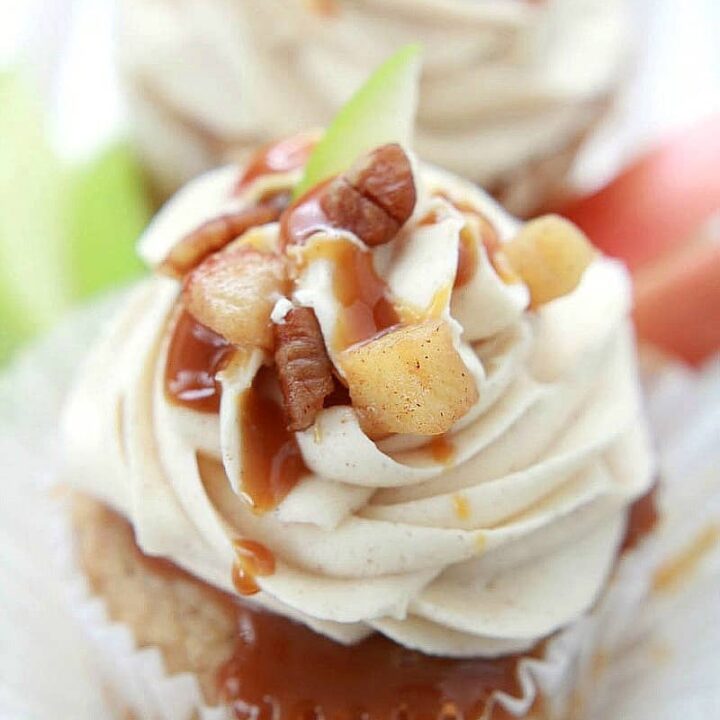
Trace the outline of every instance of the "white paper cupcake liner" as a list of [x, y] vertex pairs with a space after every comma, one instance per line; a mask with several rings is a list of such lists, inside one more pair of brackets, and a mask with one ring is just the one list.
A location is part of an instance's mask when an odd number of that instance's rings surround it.
[[[130, 629], [109, 620], [102, 600], [93, 597], [73, 558], [70, 525], [62, 503], [47, 493], [57, 470], [56, 428], [59, 409], [73, 371], [115, 301], [84, 310], [24, 356], [0, 380], [0, 452], [10, 462], [0, 507], [0, 640], [0, 718], [133, 718], [139, 720], [219, 720], [232, 717], [226, 709], [206, 707], [197, 680], [190, 674], [167, 675], [159, 649], [137, 649]], [[693, 694], [683, 707], [697, 707], [697, 714], [681, 713], [688, 720], [720, 716], [706, 713], [708, 707], [720, 708], [720, 692], [715, 681], [699, 688], [688, 681], [685, 662], [691, 662], [697, 677], [716, 678], [720, 663], [720, 611], [706, 600], [720, 597], [720, 547], [715, 546], [678, 590], [661, 593], [652, 591], [653, 578], [660, 566], [683, 552], [700, 530], [720, 521], [720, 361], [698, 374], [669, 366], [645, 379], [663, 479], [663, 521], [650, 540], [622, 558], [604, 595], [591, 613], [547, 641], [542, 658], [522, 660], [518, 669], [522, 696], [514, 699], [498, 693], [495, 700], [517, 717], [525, 717], [540, 692], [544, 702], [542, 716], [555, 720], [571, 717], [636, 720], [676, 717], [662, 713], [692, 688]], [[646, 689], [659, 671], [676, 694], [659, 702], [660, 693]]]

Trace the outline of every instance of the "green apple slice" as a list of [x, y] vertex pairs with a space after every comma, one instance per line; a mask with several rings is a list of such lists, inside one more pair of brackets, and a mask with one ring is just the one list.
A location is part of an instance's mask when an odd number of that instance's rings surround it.
[[294, 190], [294, 196], [298, 197], [317, 184], [349, 168], [360, 155], [376, 147], [387, 143], [396, 142], [408, 147], [411, 143], [418, 98], [418, 90], [421, 61], [421, 49], [419, 45], [406, 45], [378, 68], [343, 107], [338, 113], [313, 151], [306, 165], [304, 175]]
[[0, 345], [5, 356], [13, 346], [49, 324], [69, 303], [70, 297], [64, 253], [63, 204], [65, 175], [61, 164], [48, 144], [41, 103], [31, 89], [32, 85], [21, 72], [0, 74], [0, 333]]
[[119, 142], [80, 167], [67, 169], [59, 160], [48, 140], [43, 109], [31, 82], [22, 71], [0, 73], [0, 362], [8, 357], [20, 344], [51, 324], [75, 300], [128, 279], [143, 270], [134, 253], [134, 242], [149, 218], [151, 209], [141, 181], [141, 173], [128, 147]]
[[151, 216], [151, 209], [144, 186], [140, 169], [131, 148], [125, 142], [116, 142], [80, 167], [73, 169], [70, 179], [66, 213], [70, 278], [73, 297], [78, 299], [87, 297], [99, 291], [121, 284], [142, 273], [143, 267], [135, 252], [135, 242]]

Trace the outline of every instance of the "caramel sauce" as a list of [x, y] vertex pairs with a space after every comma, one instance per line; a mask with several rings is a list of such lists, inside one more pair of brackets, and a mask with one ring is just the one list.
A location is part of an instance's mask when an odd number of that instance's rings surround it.
[[[333, 265], [333, 292], [342, 309], [339, 315], [332, 344], [335, 351], [339, 352], [359, 342], [363, 342], [401, 323], [415, 323], [424, 321], [429, 317], [439, 317], [446, 306], [452, 291], [451, 287], [443, 288], [436, 293], [429, 308], [400, 307], [393, 304], [387, 284], [378, 276], [373, 265], [373, 256], [350, 241], [337, 240], [327, 241], [319, 240], [303, 250], [301, 264], [320, 259], [328, 260]], [[333, 229], [333, 225], [324, 212], [320, 203], [321, 192], [327, 183], [323, 183], [299, 199], [281, 218], [281, 235], [283, 244], [301, 246], [314, 234]], [[419, 224], [434, 224], [439, 220], [436, 212], [430, 212]]]
[[283, 408], [273, 392], [276, 387], [276, 379], [269, 368], [263, 368], [258, 372], [252, 386], [243, 396], [242, 429], [242, 459], [243, 475], [242, 488], [244, 494], [256, 512], [265, 512], [276, 507], [309, 470], [305, 465], [294, 434], [286, 430], [287, 422]]
[[304, 254], [305, 262], [324, 258], [333, 264], [333, 292], [341, 308], [336, 325], [333, 346], [336, 351], [341, 351], [354, 344], [368, 339], [389, 328], [399, 324], [401, 318], [388, 296], [389, 292], [386, 284], [377, 274], [373, 266], [372, 254], [361, 249], [350, 241], [320, 241], [307, 248]]
[[[347, 646], [334, 642], [284, 618], [245, 607], [238, 607], [239, 635], [234, 653], [218, 674], [221, 695], [239, 720], [433, 720], [441, 719], [474, 720], [482, 716], [492, 691], [499, 690], [518, 697], [522, 691], [517, 677], [518, 655], [492, 659], [458, 659], [430, 656], [403, 647], [380, 635], [374, 635], [357, 645]], [[653, 529], [655, 491], [635, 502], [630, 515], [628, 536], [638, 539]], [[506, 720], [512, 716], [496, 705], [489, 715], [495, 720]], [[463, 515], [468, 511], [467, 500], [457, 495], [456, 510]], [[532, 656], [541, 652], [542, 644], [526, 655]]]
[[657, 506], [657, 497], [658, 485], [656, 482], [649, 492], [639, 498], [631, 505], [624, 539], [621, 548], [621, 553], [635, 548], [640, 543], [642, 539], [654, 529], [658, 521], [659, 517]]
[[[469, 202], [456, 200], [443, 192], [439, 192], [436, 196], [441, 197], [453, 206], [467, 218], [472, 218], [479, 223], [480, 231], [480, 239], [486, 250], [488, 257], [497, 270], [496, 257], [501, 249], [500, 239], [495, 228], [480, 210]], [[467, 223], [460, 232], [460, 238], [458, 264], [454, 287], [460, 288], [468, 284], [474, 276], [477, 270], [479, 256], [475, 234]], [[502, 277], [503, 273], [498, 272]]]
[[295, 245], [302, 245], [313, 233], [334, 229], [333, 225], [321, 206], [320, 199], [322, 192], [331, 180], [331, 179], [317, 185], [295, 201], [281, 217], [281, 231], [280, 235], [282, 246]]
[[305, 165], [317, 141], [307, 135], [300, 134], [265, 146], [252, 156], [236, 186], [235, 191], [240, 192], [253, 182], [264, 175], [284, 173], [295, 170]]
[[[308, 473], [294, 435], [286, 430], [287, 421], [280, 401], [273, 393], [277, 386], [277, 380], [270, 369], [264, 367], [258, 373], [252, 386], [243, 396], [242, 437], [243, 492], [255, 511], [265, 512], [277, 506], [302, 477]], [[235, 352], [235, 347], [214, 332], [194, 320], [190, 314], [183, 310], [176, 323], [168, 352], [165, 376], [166, 393], [172, 402], [199, 412], [219, 413], [221, 386], [215, 377]]]
[[658, 592], [667, 592], [677, 589], [687, 582], [705, 557], [720, 543], [720, 524], [715, 523], [702, 528], [680, 552], [657, 569], [653, 578], [653, 591]]
[[[182, 582], [194, 584], [209, 604], [226, 609], [238, 629], [234, 649], [217, 671], [218, 700], [230, 706], [237, 720], [305, 720], [316, 718], [327, 720], [420, 720], [475, 720], [483, 715], [492, 691], [499, 690], [516, 697], [522, 693], [516, 672], [521, 656], [515, 655], [493, 659], [458, 659], [429, 656], [403, 647], [380, 635], [375, 635], [354, 646], [341, 645], [283, 617], [237, 603], [231, 596], [191, 576], [168, 560], [145, 556], [133, 542], [139, 562], [168, 583]], [[265, 554], [263, 546], [244, 539], [235, 542], [258, 576], [274, 567], [271, 553]], [[646, 513], [632, 512], [628, 534], [640, 535], [653, 527], [642, 519]], [[119, 523], [132, 538], [132, 526], [120, 516], [108, 510], [109, 519]], [[511, 716], [498, 706], [488, 714], [494, 720], [508, 720]], [[647, 505], [654, 496], [652, 492], [636, 503], [636, 508]], [[541, 656], [543, 642], [523, 656]]]
[[165, 372], [165, 390], [167, 395], [173, 402], [199, 412], [215, 413], [219, 411], [221, 388], [215, 376], [230, 359], [234, 349], [224, 338], [196, 321], [186, 310], [179, 315], [174, 328], [168, 351]]
[[[454, 510], [457, 518], [464, 521], [469, 519], [471, 514], [471, 509], [470, 504], [466, 497], [459, 494], [453, 495]], [[481, 550], [484, 549], [485, 544], [483, 543]]]
[[456, 288], [460, 288], [466, 285], [472, 280], [476, 273], [478, 264], [478, 251], [474, 234], [466, 224], [460, 232], [460, 237], [458, 262], [454, 286]]
[[233, 566], [232, 575], [233, 584], [238, 593], [245, 596], [256, 594], [260, 588], [255, 578], [269, 576], [275, 573], [275, 558], [271, 551], [259, 542], [246, 539], [237, 539], [232, 543], [236, 553], [236, 560]]
[[429, 442], [428, 447], [432, 457], [436, 462], [447, 465], [451, 464], [455, 456], [455, 447], [451, 440], [445, 435], [440, 435], [435, 437]]
[[[243, 607], [238, 610], [240, 632], [234, 654], [221, 671], [219, 678], [222, 699], [232, 707], [236, 718], [244, 720], [435, 720], [439, 718], [475, 720], [483, 714], [490, 694], [497, 689], [517, 697], [521, 691], [517, 675], [518, 656], [495, 659], [457, 659], [428, 656], [405, 648], [380, 635], [375, 635], [354, 646], [344, 646], [284, 618]], [[494, 719], [507, 717], [499, 707], [495, 709]]]

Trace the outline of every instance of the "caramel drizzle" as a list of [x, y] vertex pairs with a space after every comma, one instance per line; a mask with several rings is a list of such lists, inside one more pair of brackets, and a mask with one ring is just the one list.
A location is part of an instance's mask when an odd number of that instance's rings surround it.
[[236, 556], [232, 571], [232, 582], [238, 593], [244, 596], [250, 596], [259, 592], [261, 588], [257, 582], [257, 577], [268, 577], [274, 574], [276, 566], [274, 554], [261, 543], [253, 540], [240, 538], [233, 541], [233, 546]]
[[[264, 367], [256, 376], [252, 386], [243, 396], [242, 433], [243, 492], [254, 510], [261, 513], [275, 508], [309, 470], [305, 465], [294, 434], [286, 430], [287, 423], [283, 409], [273, 394], [276, 384], [275, 373]], [[220, 405], [221, 386], [216, 377], [235, 352], [235, 347], [218, 335], [195, 321], [186, 311], [178, 316], [168, 352], [165, 376], [165, 391], [171, 402], [198, 412], [217, 413]]]
[[277, 391], [277, 378], [270, 368], [262, 368], [256, 376], [251, 387], [242, 398], [242, 440], [243, 493], [255, 512], [264, 513], [278, 506], [291, 490], [295, 487], [302, 477], [310, 473], [305, 464], [294, 433], [287, 430], [287, 420], [283, 409], [275, 395]]
[[500, 239], [495, 228], [485, 215], [476, 207], [468, 202], [454, 199], [444, 192], [438, 192], [434, 194], [450, 204], [466, 218], [466, 223], [462, 229], [460, 235], [459, 253], [454, 288], [462, 288], [471, 282], [477, 272], [479, 257], [477, 244], [478, 239], [470, 226], [471, 221], [478, 223], [480, 230], [480, 236], [479, 241], [483, 244], [489, 259], [498, 273], [506, 282], [510, 281], [502, 256]]
[[[375, 271], [372, 254], [348, 241], [317, 242], [301, 249], [302, 262], [323, 259], [331, 261], [333, 269], [333, 291], [340, 308], [332, 344], [336, 351], [341, 351], [357, 343], [365, 341], [399, 324], [417, 322], [442, 314], [449, 301], [452, 287], [442, 288], [433, 299], [430, 307], [423, 310], [396, 306], [391, 299], [388, 286]], [[282, 408], [268, 388], [269, 371], [261, 371], [252, 386], [243, 396], [242, 435], [243, 491], [255, 511], [264, 512], [277, 506], [304, 475], [308, 473], [294, 435], [285, 430], [286, 422]], [[197, 322], [186, 312], [181, 312], [176, 322], [168, 351], [165, 375], [165, 391], [171, 401], [199, 412], [218, 413], [220, 404], [221, 388], [216, 376], [232, 355], [234, 347], [218, 334]], [[251, 161], [235, 189], [240, 190], [263, 175], [284, 172], [298, 168], [306, 161], [314, 142], [306, 136], [298, 136], [262, 149]], [[327, 229], [329, 224], [318, 202], [313, 201], [322, 189], [322, 184], [298, 202], [304, 212], [287, 212], [283, 215], [282, 238], [292, 238], [294, 244], [318, 230]], [[474, 273], [477, 262], [477, 251], [472, 234], [465, 227], [461, 236], [459, 264], [455, 287], [467, 283]], [[430, 444], [430, 451], [437, 462], [451, 462], [455, 451], [446, 439], [439, 439]], [[341, 391], [329, 401], [348, 403], [347, 393]], [[454, 203], [463, 212], [479, 215], [475, 208]], [[488, 234], [486, 244], [489, 248], [496, 237], [493, 231]], [[432, 212], [424, 222], [436, 221]], [[480, 216], [487, 228], [489, 223]]]
[[275, 143], [271, 143], [263, 147], [252, 156], [235, 187], [235, 193], [240, 193], [259, 178], [269, 175], [291, 172], [300, 168], [305, 165], [316, 143], [316, 139], [304, 134], [300, 134]]
[[333, 293], [340, 306], [332, 344], [335, 351], [339, 352], [355, 344], [369, 339], [381, 332], [401, 323], [400, 316], [390, 299], [387, 284], [379, 277], [374, 268], [372, 254], [360, 248], [351, 242], [342, 240], [324, 241], [320, 240], [313, 243], [303, 251], [303, 262], [306, 263], [321, 259], [329, 261], [333, 268]]
[[167, 354], [165, 373], [165, 391], [168, 398], [176, 404], [201, 413], [219, 413], [221, 389], [216, 377], [233, 355], [234, 347], [221, 336], [196, 321], [187, 311], [182, 311], [176, 320]]
[[456, 455], [456, 449], [454, 444], [450, 438], [446, 435], [439, 435], [431, 439], [428, 445], [431, 454], [435, 462], [447, 465], [451, 465]]

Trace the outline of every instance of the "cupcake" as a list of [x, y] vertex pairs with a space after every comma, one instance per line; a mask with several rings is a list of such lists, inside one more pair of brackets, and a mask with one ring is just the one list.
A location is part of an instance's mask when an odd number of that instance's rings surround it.
[[653, 462], [640, 405], [627, 273], [619, 263], [601, 256], [575, 226], [555, 215], [521, 224], [476, 186], [417, 159], [407, 144], [416, 53], [413, 48], [390, 60], [351, 101], [322, 138], [306, 133], [260, 150], [247, 164], [222, 167], [191, 182], [160, 211], [138, 246], [154, 274], [135, 288], [82, 369], [64, 417], [67, 476], [74, 489], [73, 516], [77, 560], [91, 591], [113, 624], [96, 643], [105, 681], [120, 713], [138, 717], [333, 718], [566, 718], [574, 706], [585, 660], [597, 649], [610, 597], [631, 574], [616, 571], [654, 526]]
[[475, 0], [243, 0], [236, 2], [168, 3], [155, 0], [123, 0], [120, 57], [138, 145], [162, 195], [168, 193], [198, 173], [223, 162], [245, 160], [256, 146], [295, 132], [298, 127], [323, 126], [375, 65], [405, 42], [421, 42], [426, 50], [415, 146], [422, 158], [483, 185], [511, 211], [526, 215], [548, 202], [561, 188], [583, 141], [607, 110], [623, 76], [630, 44], [627, 6], [623, 0], [500, 0], [494, 3]]

